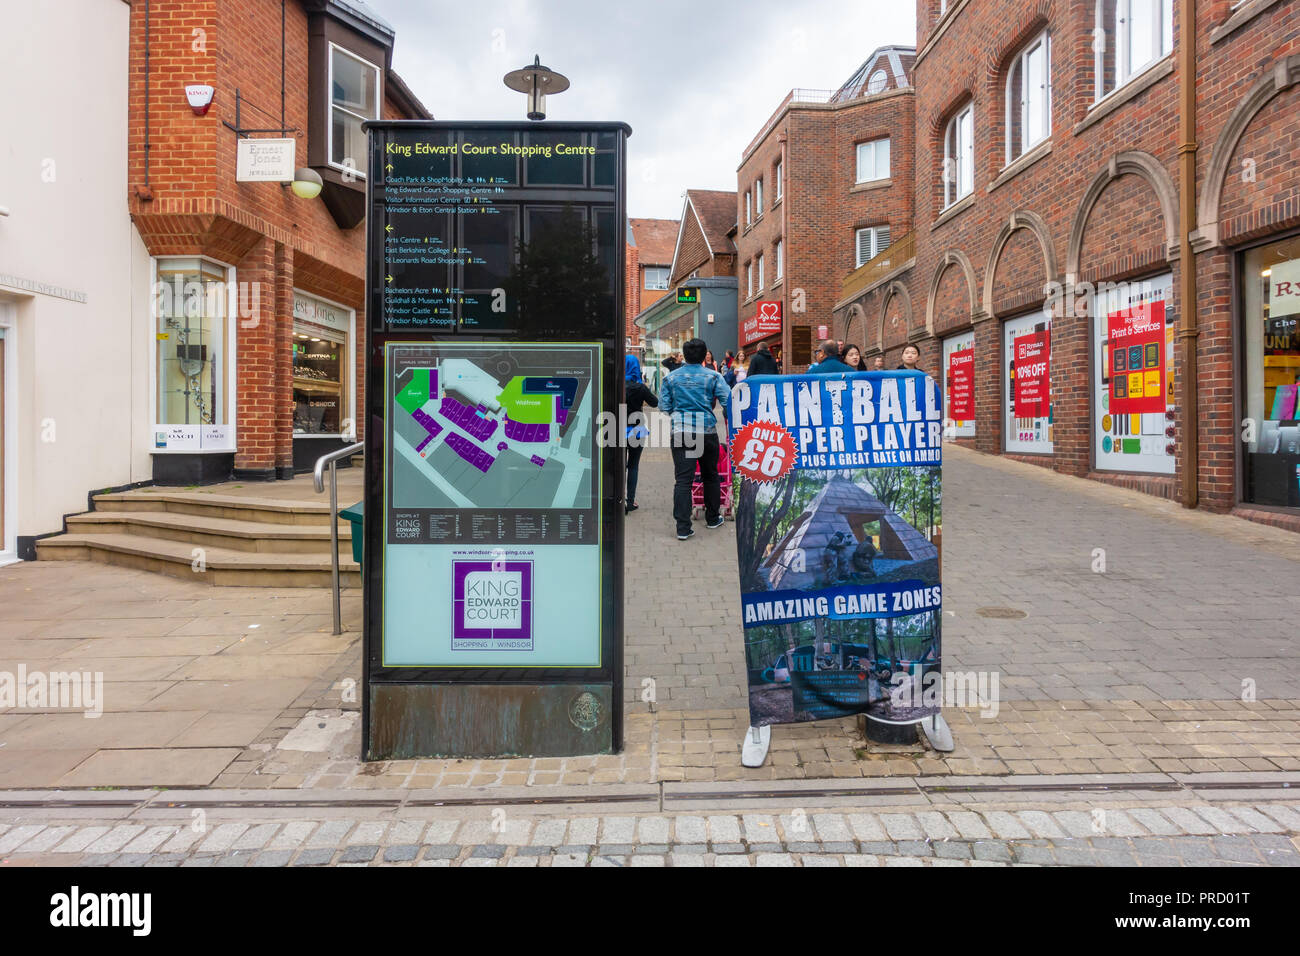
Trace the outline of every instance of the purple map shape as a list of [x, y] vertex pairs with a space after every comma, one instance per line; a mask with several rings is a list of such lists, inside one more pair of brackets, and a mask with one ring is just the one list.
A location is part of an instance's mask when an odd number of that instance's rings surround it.
[[446, 444], [450, 447], [463, 459], [484, 473], [488, 471], [495, 460], [484, 451], [464, 437], [455, 433], [450, 433], [446, 439]]

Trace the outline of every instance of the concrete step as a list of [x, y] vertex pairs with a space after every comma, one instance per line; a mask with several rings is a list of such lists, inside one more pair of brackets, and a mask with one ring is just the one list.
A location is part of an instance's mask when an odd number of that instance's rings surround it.
[[[314, 554], [263, 553], [221, 548], [202, 548], [196, 555], [196, 546], [190, 543], [131, 533], [70, 533], [38, 540], [37, 547], [38, 560], [88, 560], [151, 571], [189, 580], [200, 580], [213, 585], [278, 587], [329, 587], [331, 583], [331, 561], [328, 553]], [[348, 587], [360, 587], [359, 566], [351, 560], [350, 549], [341, 553], [341, 582]]]
[[[328, 527], [329, 515], [328, 495], [322, 494], [318, 501], [255, 497], [186, 491], [180, 489], [144, 489], [135, 491], [111, 493], [94, 496], [95, 510], [100, 511], [127, 512], [167, 512], [258, 523], [292, 525], [320, 525]], [[350, 500], [340, 500], [340, 508], [350, 504]]]
[[[114, 511], [89, 512], [67, 518], [68, 533], [93, 535], [124, 534], [188, 543], [203, 547], [256, 553], [321, 554], [328, 556], [331, 542], [328, 522], [309, 525], [258, 522], [167, 511]], [[340, 554], [348, 557], [351, 552], [351, 522], [339, 521]]]

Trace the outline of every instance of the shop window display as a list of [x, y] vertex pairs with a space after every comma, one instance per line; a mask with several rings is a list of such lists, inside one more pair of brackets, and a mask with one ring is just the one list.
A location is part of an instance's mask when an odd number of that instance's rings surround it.
[[1037, 312], [1005, 322], [1004, 327], [1004, 358], [1007, 366], [1004, 386], [1005, 448], [1006, 452], [1050, 454], [1053, 450], [1053, 418], [1051, 376], [1051, 319], [1049, 313]]
[[1175, 419], [1174, 336], [1176, 320], [1172, 312], [1172, 273], [1148, 279], [1116, 283], [1099, 283], [1093, 301], [1093, 418], [1095, 467], [1100, 471], [1171, 474], [1175, 471]]
[[223, 349], [227, 273], [224, 267], [205, 259], [158, 259], [156, 304], [157, 378], [157, 423], [161, 425], [192, 426], [220, 425], [225, 421], [223, 378], [226, 373]]
[[345, 396], [344, 379], [346, 344], [343, 337], [296, 326], [294, 335], [292, 372], [294, 404], [294, 434], [340, 434], [342, 405]]
[[1248, 251], [1245, 255], [1242, 274], [1244, 366], [1242, 400], [1242, 430], [1244, 469], [1243, 499], [1252, 504], [1300, 509], [1300, 333], [1300, 236]]

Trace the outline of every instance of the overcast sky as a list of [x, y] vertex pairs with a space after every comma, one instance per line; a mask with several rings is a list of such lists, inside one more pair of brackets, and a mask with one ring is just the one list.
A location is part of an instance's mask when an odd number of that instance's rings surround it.
[[837, 89], [876, 47], [915, 43], [914, 4], [883, 0], [847, 3], [842, 0], [669, 0], [633, 3], [625, 0], [480, 0], [432, 3], [427, 0], [366, 0], [397, 31], [393, 66], [438, 120], [524, 120], [525, 97], [504, 87], [501, 77], [540, 56], [543, 64], [571, 79], [570, 90], [548, 99], [548, 120], [625, 121], [634, 129], [629, 142], [629, 214], [634, 217], [678, 218], [684, 188], [734, 190], [741, 153], [791, 88]]

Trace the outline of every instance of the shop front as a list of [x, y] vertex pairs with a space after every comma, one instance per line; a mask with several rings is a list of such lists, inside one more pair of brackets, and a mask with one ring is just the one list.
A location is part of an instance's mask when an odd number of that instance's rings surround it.
[[1300, 235], [1245, 250], [1240, 263], [1241, 358], [1239, 399], [1242, 471], [1241, 499], [1244, 503], [1292, 513], [1300, 512], [1300, 303]]
[[1051, 314], [1046, 311], [1038, 311], [1008, 320], [1004, 324], [1004, 355], [1007, 363], [1003, 397], [1004, 449], [1007, 453], [1050, 455], [1053, 451], [1053, 420], [1051, 374]]
[[1095, 290], [1092, 327], [1092, 415], [1094, 468], [1099, 471], [1173, 475], [1175, 470], [1174, 336], [1176, 321], [1172, 313], [1172, 273], [1165, 273], [1151, 278], [1115, 284], [1103, 283]]
[[945, 432], [947, 438], [972, 438], [976, 437], [975, 393], [974, 330], [947, 337], [943, 341], [943, 373], [942, 380]]
[[[737, 280], [731, 277], [697, 277], [673, 293], [665, 296], [641, 312], [635, 319], [637, 326], [645, 330], [646, 349], [643, 359], [647, 382], [657, 389], [666, 373], [664, 362], [681, 351], [685, 342], [696, 337], [703, 339], [720, 365], [728, 350], [735, 350], [740, 330], [737, 318]], [[678, 295], [689, 289], [694, 295]]]
[[356, 322], [355, 311], [339, 304], [294, 290], [291, 368], [293, 407], [293, 466], [296, 473], [311, 470], [319, 457], [355, 441], [355, 392], [352, 372]]
[[781, 361], [783, 321], [783, 304], [781, 300], [759, 301], [754, 304], [754, 313], [741, 321], [740, 347], [747, 362], [753, 356], [760, 343], [766, 342], [773, 357], [777, 362]]
[[237, 386], [235, 355], [237, 281], [234, 268], [207, 257], [162, 257], [154, 259], [153, 297], [154, 331], [151, 448], [154, 481], [160, 484], [192, 484], [224, 480], [232, 474], [237, 440], [234, 391]]

